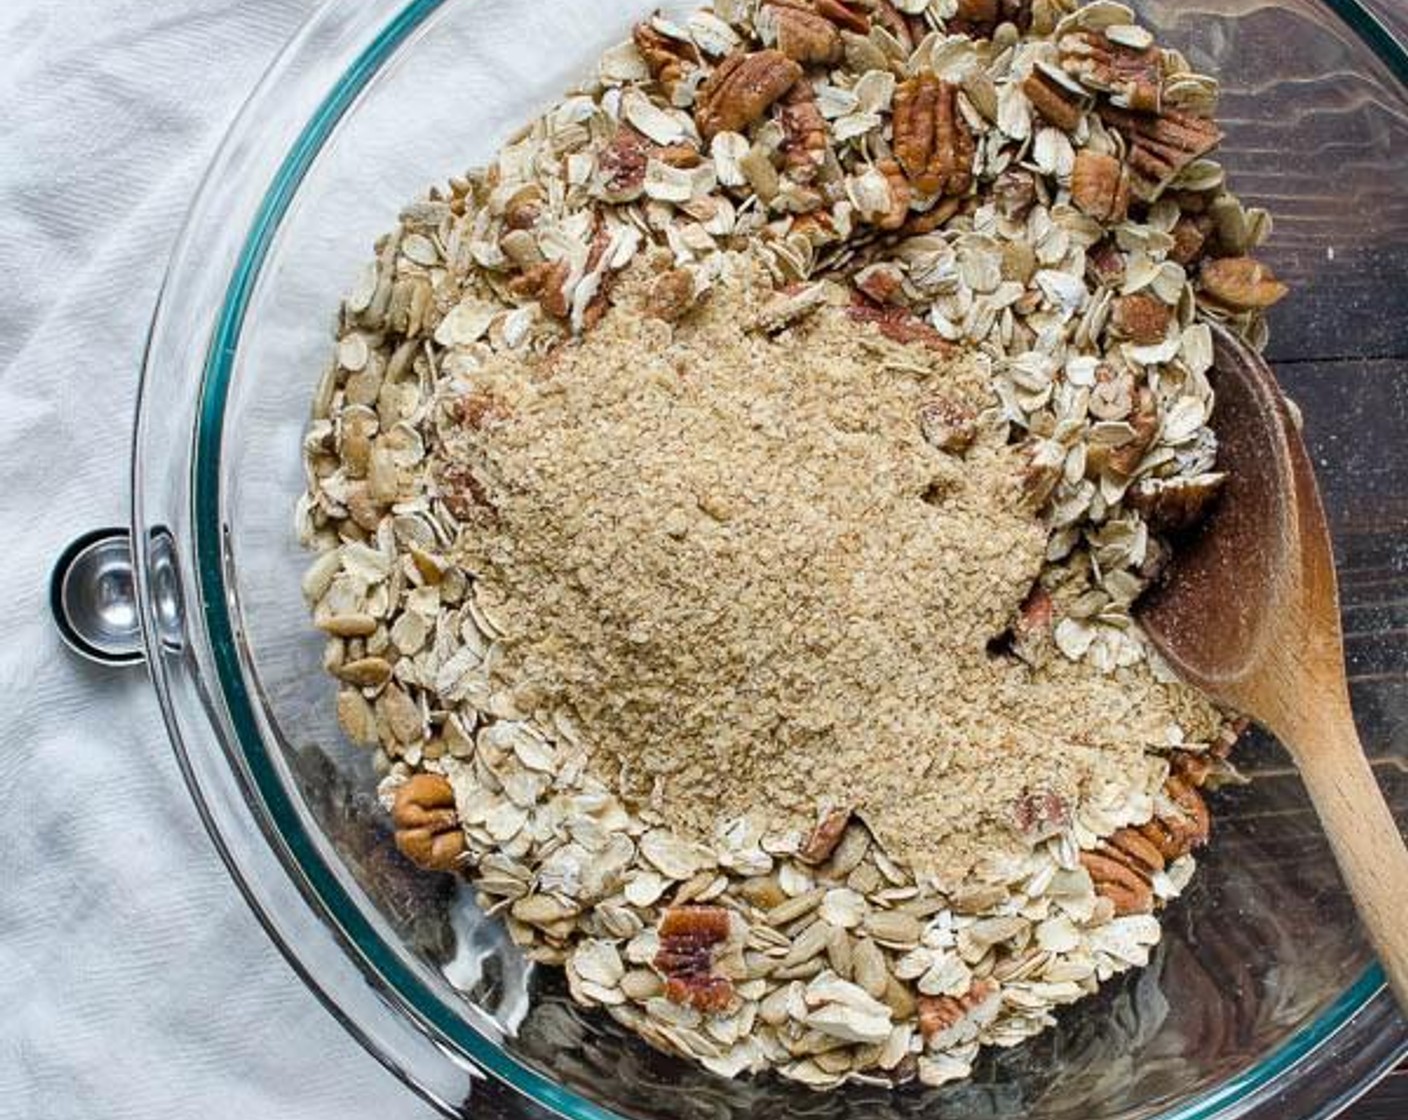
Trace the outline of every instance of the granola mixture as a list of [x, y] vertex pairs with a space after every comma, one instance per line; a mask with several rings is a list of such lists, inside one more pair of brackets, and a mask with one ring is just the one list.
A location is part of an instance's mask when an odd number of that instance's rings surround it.
[[1217, 86], [1106, 0], [721, 0], [678, 23], [655, 15], [601, 60], [597, 77], [515, 136], [493, 164], [408, 207], [342, 312], [336, 355], [316, 393], [298, 531], [317, 556], [304, 579], [349, 737], [375, 748], [401, 851], [424, 867], [462, 873], [532, 959], [564, 967], [574, 997], [723, 1076], [770, 1069], [819, 1089], [849, 1081], [940, 1084], [966, 1075], [980, 1046], [1020, 1043], [1112, 974], [1144, 964], [1160, 933], [1156, 910], [1184, 889], [1210, 825], [1199, 788], [1227, 778], [1235, 725], [1169, 676], [1148, 650], [1128, 609], [1166, 555], [1165, 533], [1192, 524], [1220, 484], [1209, 417], [1210, 317], [1264, 341], [1263, 311], [1286, 291], [1251, 253], [1270, 231], [1269, 217], [1230, 196], [1212, 152]]

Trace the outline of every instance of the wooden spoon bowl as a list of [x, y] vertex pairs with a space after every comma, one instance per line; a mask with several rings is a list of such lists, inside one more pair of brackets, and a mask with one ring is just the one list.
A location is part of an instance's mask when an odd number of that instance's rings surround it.
[[1346, 679], [1336, 577], [1324, 510], [1308, 455], [1274, 375], [1259, 354], [1225, 328], [1214, 324], [1216, 406], [1211, 423], [1219, 441], [1219, 468], [1230, 476], [1210, 515], [1177, 551], [1165, 576], [1139, 601], [1138, 619], [1156, 648], [1183, 679], [1262, 724], [1285, 745], [1301, 773], [1367, 931], [1402, 1008], [1408, 1009], [1408, 849], [1371, 771], [1355, 730]]

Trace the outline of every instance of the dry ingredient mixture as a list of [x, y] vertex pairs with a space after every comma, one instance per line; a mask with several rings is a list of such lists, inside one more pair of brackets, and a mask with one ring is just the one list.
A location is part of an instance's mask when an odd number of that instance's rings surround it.
[[1154, 910], [1182, 891], [1210, 824], [1199, 788], [1230, 778], [1235, 724], [1159, 666], [1128, 612], [1167, 554], [1166, 533], [1192, 524], [1216, 491], [1208, 317], [1263, 341], [1262, 311], [1286, 291], [1250, 253], [1271, 223], [1230, 196], [1214, 161], [1216, 84], [1154, 41], [1121, 4], [1036, 0], [724, 0], [679, 22], [652, 16], [602, 59], [597, 79], [521, 132], [490, 166], [409, 207], [343, 310], [336, 357], [316, 393], [299, 534], [318, 554], [304, 580], [348, 735], [375, 748], [401, 850], [422, 866], [464, 874], [533, 960], [564, 966], [573, 997], [724, 1076], [771, 1069], [812, 1086], [963, 1078], [981, 1045], [1013, 1046], [1114, 973], [1144, 964], [1160, 933]]

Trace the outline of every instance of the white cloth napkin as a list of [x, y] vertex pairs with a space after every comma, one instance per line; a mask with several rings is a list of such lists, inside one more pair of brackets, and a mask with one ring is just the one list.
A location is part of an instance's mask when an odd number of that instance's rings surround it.
[[3, 623], [0, 634], [0, 1118], [288, 1118], [427, 1117], [433, 1113], [366, 1054], [302, 986], [246, 910], [197, 820], [164, 735], [151, 689], [141, 669], [109, 673], [84, 666], [60, 647], [44, 605], [48, 567], [67, 541], [84, 530], [125, 521], [131, 420], [145, 332], [169, 249], [203, 167], [237, 108], [283, 42], [315, 5], [306, 0], [0, 0], [0, 508]]

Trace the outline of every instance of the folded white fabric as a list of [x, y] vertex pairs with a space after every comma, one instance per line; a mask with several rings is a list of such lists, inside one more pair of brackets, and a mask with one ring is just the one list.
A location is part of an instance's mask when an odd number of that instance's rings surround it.
[[0, 341], [0, 506], [7, 531], [0, 557], [6, 612], [0, 656], [0, 1116], [64, 1119], [198, 1117], [250, 1120], [429, 1116], [433, 1114], [346, 1035], [288, 968], [245, 907], [198, 823], [165, 737], [150, 687], [140, 669], [114, 674], [86, 668], [62, 650], [46, 616], [47, 567], [69, 539], [84, 530], [125, 520], [130, 427], [145, 331], [172, 240], [207, 160], [240, 103], [315, 0], [2, 0], [0, 11]]

